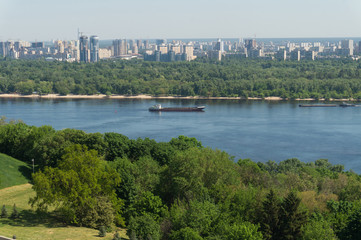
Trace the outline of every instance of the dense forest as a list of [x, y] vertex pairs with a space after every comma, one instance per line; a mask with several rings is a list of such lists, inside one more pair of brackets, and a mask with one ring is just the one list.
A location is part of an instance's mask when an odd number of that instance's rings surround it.
[[209, 240], [224, 239], [309, 239], [361, 239], [361, 177], [352, 171], [345, 171], [342, 165], [332, 165], [325, 159], [318, 159], [313, 162], [305, 163], [297, 159], [289, 159], [278, 162], [270, 161], [256, 163], [249, 159], [235, 159], [224, 152], [204, 147], [197, 139], [181, 136], [172, 139], [168, 142], [159, 142], [149, 139], [131, 139], [119, 133], [88, 133], [73, 129], [55, 130], [50, 126], [35, 127], [27, 125], [19, 121], [6, 121], [3, 117], [0, 122], [0, 151], [28, 163], [35, 159], [35, 172], [32, 176], [33, 188], [37, 195], [29, 201], [40, 212], [53, 211], [59, 219], [69, 224], [94, 228], [105, 227], [109, 230], [117, 226], [126, 227], [129, 239], [205, 239]]
[[332, 59], [312, 61], [282, 61], [254, 59], [225, 59], [219, 62], [200, 58], [195, 61], [170, 63], [148, 62], [137, 60], [132, 61], [110, 60], [87, 64], [60, 62], [13, 60], [0, 60], [0, 93], [11, 93], [30, 94], [34, 92], [40, 94], [57, 93], [63, 95], [69, 94], [88, 95], [100, 93], [108, 95], [114, 94], [123, 95], [129, 95], [148, 94], [156, 96], [167, 95], [181, 96], [226, 97], [261, 97], [276, 96], [289, 99], [302, 98], [318, 98], [335, 99], [348, 98], [361, 99], [361, 62], [344, 59]]

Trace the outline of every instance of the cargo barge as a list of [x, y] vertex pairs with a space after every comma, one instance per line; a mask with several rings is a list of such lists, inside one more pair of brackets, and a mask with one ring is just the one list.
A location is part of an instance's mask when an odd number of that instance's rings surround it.
[[337, 107], [337, 104], [300, 104], [299, 107]]
[[205, 106], [187, 107], [167, 107], [163, 108], [160, 104], [158, 104], [149, 108], [149, 111], [160, 112], [162, 111], [167, 112], [203, 112], [205, 108]]

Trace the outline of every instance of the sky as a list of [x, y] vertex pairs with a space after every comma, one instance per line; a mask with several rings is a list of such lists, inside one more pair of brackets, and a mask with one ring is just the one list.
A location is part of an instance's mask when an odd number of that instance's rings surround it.
[[131, 39], [150, 39], [163, 38], [168, 39], [201, 38], [290, 38], [361, 37], [361, 0], [231, 0], [107, 0], [64, 0], [60, 1], [48, 0], [0, 0], [0, 41], [10, 40], [45, 41], [57, 39], [68, 40], [76, 39], [78, 29], [86, 35], [97, 35], [102, 39], [126, 38]]

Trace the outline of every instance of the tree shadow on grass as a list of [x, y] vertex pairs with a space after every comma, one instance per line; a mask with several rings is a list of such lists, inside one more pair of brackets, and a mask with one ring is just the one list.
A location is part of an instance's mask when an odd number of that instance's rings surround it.
[[18, 169], [25, 178], [30, 181], [32, 180], [32, 172], [33, 172], [31, 167], [27, 166], [19, 166], [19, 168]]
[[44, 226], [48, 228], [66, 227], [68, 225], [60, 221], [56, 217], [53, 213], [37, 212], [38, 211], [28, 210], [21, 210], [19, 218], [15, 219], [7, 218], [9, 219], [3, 219], [1, 220], [2, 224], [13, 226], [29, 227]]

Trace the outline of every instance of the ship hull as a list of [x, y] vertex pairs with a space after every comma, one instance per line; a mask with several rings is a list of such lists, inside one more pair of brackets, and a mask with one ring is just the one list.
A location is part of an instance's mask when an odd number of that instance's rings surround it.
[[203, 108], [163, 108], [159, 109], [149, 109], [149, 111], [156, 112], [203, 112]]

